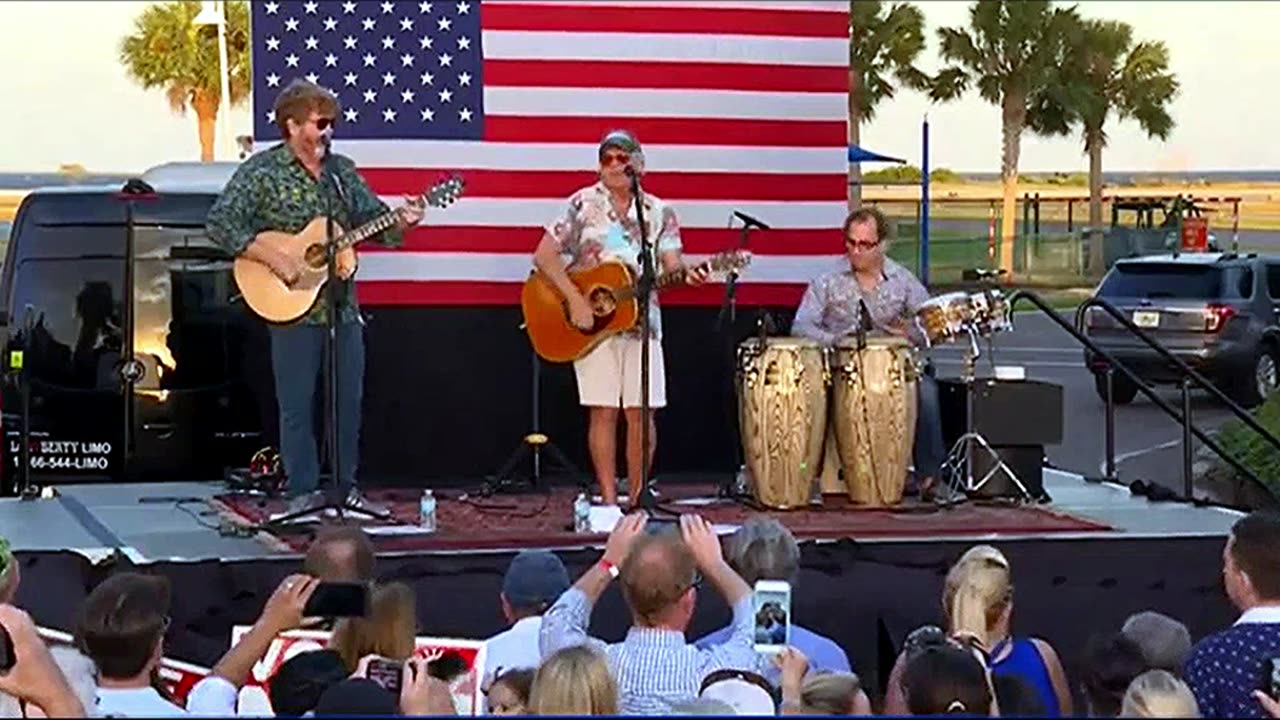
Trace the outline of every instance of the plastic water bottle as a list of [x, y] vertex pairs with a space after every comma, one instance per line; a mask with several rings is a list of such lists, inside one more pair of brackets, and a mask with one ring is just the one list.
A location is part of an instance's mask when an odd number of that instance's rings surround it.
[[436, 518], [436, 501], [432, 489], [425, 489], [420, 500], [420, 520], [419, 524], [422, 530], [426, 532], [435, 532], [437, 527]]
[[591, 532], [590, 514], [591, 506], [590, 501], [585, 493], [580, 493], [577, 497], [574, 504], [574, 531], [578, 533], [587, 533]]

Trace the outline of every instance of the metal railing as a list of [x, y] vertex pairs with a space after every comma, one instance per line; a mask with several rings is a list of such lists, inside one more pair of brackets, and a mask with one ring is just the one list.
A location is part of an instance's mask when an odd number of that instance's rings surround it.
[[[1010, 312], [1014, 310], [1018, 301], [1025, 299], [1033, 304], [1082, 345], [1106, 362], [1104, 378], [1106, 465], [1106, 480], [1117, 480], [1115, 457], [1115, 406], [1113, 392], [1114, 371], [1118, 370], [1158, 407], [1182, 426], [1184, 500], [1194, 502], [1192, 467], [1192, 436], [1198, 439], [1252, 483], [1265, 490], [1266, 486], [1253, 472], [1220, 446], [1215, 440], [1193, 423], [1191, 417], [1190, 382], [1210, 392], [1247, 425], [1280, 450], [1280, 440], [1260, 424], [1252, 416], [1196, 371], [1171, 353], [1147, 333], [1135, 326], [1111, 304], [1098, 298], [1088, 299], [1076, 309], [1075, 327], [1069, 323], [1033, 292], [1025, 290], [1017, 290], [1010, 294], [1008, 301]], [[1093, 342], [1083, 331], [1084, 314], [1092, 307], [1101, 308], [1181, 372], [1182, 408], [1180, 413], [1159, 396], [1155, 390], [1110, 353]]]

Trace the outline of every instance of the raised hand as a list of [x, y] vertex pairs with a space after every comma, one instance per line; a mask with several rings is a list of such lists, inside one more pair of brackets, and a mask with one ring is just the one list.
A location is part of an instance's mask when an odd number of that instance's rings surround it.
[[622, 518], [615, 526], [608, 538], [603, 559], [619, 567], [627, 558], [635, 541], [643, 532], [648, 517], [643, 513], [637, 512]]
[[304, 621], [303, 614], [310, 597], [321, 581], [317, 578], [297, 573], [284, 579], [268, 600], [261, 614], [261, 622], [270, 627], [277, 633], [301, 627]]
[[53, 658], [30, 616], [25, 612], [10, 605], [0, 605], [0, 624], [9, 634], [13, 646], [14, 664], [10, 670], [0, 674], [0, 691], [35, 704], [49, 717], [84, 717], [85, 710]]
[[721, 544], [710, 523], [698, 515], [687, 514], [680, 517], [681, 532], [685, 543], [693, 555], [698, 568], [705, 574], [709, 574], [720, 566], [724, 562]]

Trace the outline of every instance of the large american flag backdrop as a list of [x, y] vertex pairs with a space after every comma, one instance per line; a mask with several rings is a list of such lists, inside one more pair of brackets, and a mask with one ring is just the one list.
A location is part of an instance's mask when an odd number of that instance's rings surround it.
[[[740, 225], [731, 214], [738, 209], [772, 226], [751, 232], [752, 265], [741, 275], [738, 298], [743, 303], [795, 304], [808, 280], [838, 263], [840, 223], [846, 208], [848, 15], [846, 1], [542, 1], [252, 2], [253, 116], [256, 149], [280, 141], [270, 111], [276, 95], [294, 77], [304, 77], [335, 90], [343, 107], [333, 149], [354, 159], [375, 191], [393, 206], [451, 172], [466, 179], [466, 195], [447, 210], [432, 210], [397, 251], [366, 244], [357, 281], [362, 302], [371, 305], [515, 305], [543, 226], [561, 211], [569, 193], [595, 181], [598, 141], [608, 129], [629, 128], [642, 143], [647, 161], [643, 188], [673, 204], [681, 221], [685, 252], [691, 261], [738, 246]], [[667, 292], [664, 304], [718, 304], [721, 286]]]

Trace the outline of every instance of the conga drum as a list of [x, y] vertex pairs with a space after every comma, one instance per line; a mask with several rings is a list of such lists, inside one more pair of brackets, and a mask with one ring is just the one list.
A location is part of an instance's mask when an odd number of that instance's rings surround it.
[[868, 337], [860, 351], [855, 339], [845, 339], [836, 344], [831, 353], [831, 405], [843, 475], [850, 499], [855, 503], [876, 507], [892, 506], [901, 503], [914, 444], [917, 409], [917, 387], [920, 370], [918, 355], [906, 339], [898, 337]]
[[737, 389], [742, 446], [755, 500], [763, 506], [779, 509], [803, 507], [811, 501], [814, 478], [818, 474], [827, 419], [827, 389], [829, 378], [825, 350], [818, 342], [801, 338], [783, 337], [753, 338], [739, 344], [737, 356]]

